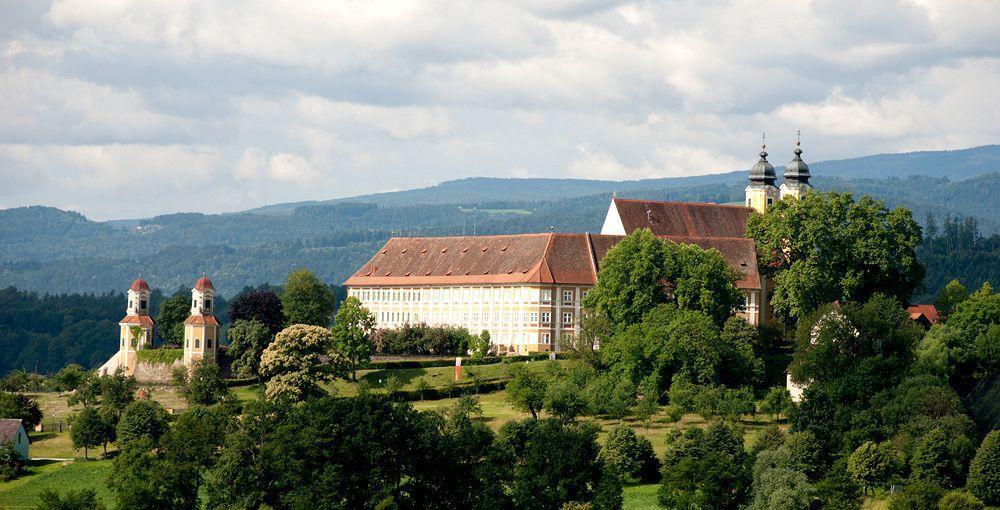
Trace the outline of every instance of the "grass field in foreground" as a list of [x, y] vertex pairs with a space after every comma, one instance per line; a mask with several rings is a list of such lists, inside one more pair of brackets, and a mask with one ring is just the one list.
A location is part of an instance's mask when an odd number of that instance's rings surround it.
[[70, 490], [93, 489], [110, 508], [113, 504], [113, 499], [110, 491], [104, 483], [113, 466], [111, 460], [90, 461], [79, 460], [66, 462], [42, 461], [32, 461], [28, 474], [10, 482], [0, 483], [0, 509], [22, 509], [33, 508], [39, 504], [39, 495], [48, 488], [62, 493]]

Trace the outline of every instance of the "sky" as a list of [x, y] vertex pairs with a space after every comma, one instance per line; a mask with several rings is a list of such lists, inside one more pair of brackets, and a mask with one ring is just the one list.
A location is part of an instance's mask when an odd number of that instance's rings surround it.
[[461, 177], [566, 177], [621, 180], [712, 173], [748, 168], [756, 159], [763, 132], [774, 164], [789, 161], [798, 129], [807, 162], [889, 152], [954, 149], [1000, 142], [1000, 2], [995, 0], [819, 1], [673, 1], [551, 0], [394, 2], [376, 1], [0, 0], [0, 208], [40, 204], [78, 211], [96, 220], [145, 217], [179, 211], [212, 213], [243, 210], [272, 203], [322, 199], [425, 186]]

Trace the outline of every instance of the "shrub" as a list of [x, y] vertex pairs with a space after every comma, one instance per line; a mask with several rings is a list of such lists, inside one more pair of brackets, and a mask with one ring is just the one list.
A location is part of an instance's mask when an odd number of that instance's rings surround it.
[[161, 348], [159, 349], [141, 349], [136, 352], [136, 360], [143, 363], [170, 365], [183, 359], [183, 349]]
[[376, 331], [373, 338], [376, 352], [382, 354], [408, 354], [412, 355], [443, 354], [462, 355], [466, 353], [473, 342], [473, 337], [467, 329], [456, 326], [430, 326], [424, 323], [418, 324], [406, 324], [394, 329], [383, 329]]
[[938, 504], [945, 492], [941, 487], [933, 483], [924, 481], [917, 481], [906, 486], [902, 492], [894, 495], [891, 499], [887, 510], [938, 510]]
[[988, 505], [1000, 505], [1000, 430], [994, 430], [985, 437], [969, 467], [968, 484], [969, 491]]
[[0, 481], [5, 481], [13, 479], [22, 473], [23, 467], [23, 460], [11, 441], [6, 442], [0, 442]]
[[619, 425], [611, 429], [606, 439], [601, 455], [607, 465], [616, 469], [621, 476], [640, 483], [653, 483], [658, 480], [660, 463], [655, 454], [651, 443], [647, 438], [638, 436], [629, 426]]
[[939, 510], [984, 510], [984, 503], [970, 493], [965, 491], [953, 491], [946, 494], [939, 502]]

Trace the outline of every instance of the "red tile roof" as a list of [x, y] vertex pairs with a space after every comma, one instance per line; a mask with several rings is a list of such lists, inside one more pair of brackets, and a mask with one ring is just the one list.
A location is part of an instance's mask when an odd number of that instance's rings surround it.
[[144, 326], [152, 326], [156, 323], [151, 316], [145, 315], [130, 315], [125, 317], [118, 322], [121, 324], [134, 324]]
[[131, 283], [130, 290], [137, 292], [142, 291], [149, 291], [150, 289], [146, 281], [140, 277], [138, 277]]
[[669, 202], [613, 198], [613, 200], [627, 234], [641, 228], [649, 228], [656, 236], [717, 237], [744, 237], [747, 221], [753, 209], [748, 207], [707, 203]]
[[921, 315], [927, 319], [929, 323], [934, 324], [939, 322], [939, 316], [938, 312], [933, 304], [917, 304], [915, 305], [910, 305], [906, 310], [910, 315], [910, 320], [915, 320], [919, 319]]
[[[343, 284], [349, 286], [392, 285], [436, 285], [546, 283], [594, 285], [602, 257], [623, 237], [602, 235], [549, 233], [543, 234], [417, 238], [392, 238], [370, 260]], [[667, 237], [672, 240], [718, 250], [732, 267], [747, 276], [737, 283], [740, 288], [757, 289], [760, 285], [753, 240], [742, 238]]]
[[204, 276], [203, 276], [197, 280], [194, 289], [201, 291], [208, 289], [214, 290], [214, 287], [210, 279]]
[[219, 325], [217, 320], [214, 316], [190, 315], [184, 322], [184, 324], [193, 325]]

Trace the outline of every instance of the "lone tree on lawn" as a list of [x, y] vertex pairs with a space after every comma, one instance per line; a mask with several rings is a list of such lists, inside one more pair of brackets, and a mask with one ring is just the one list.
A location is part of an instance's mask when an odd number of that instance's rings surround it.
[[334, 296], [332, 290], [326, 285], [314, 274], [306, 269], [300, 269], [290, 273], [285, 282], [281, 300], [284, 314], [289, 325], [301, 324], [328, 327], [334, 310]]
[[73, 419], [70, 430], [73, 447], [76, 449], [83, 448], [85, 452], [85, 459], [89, 458], [88, 453], [90, 448], [94, 448], [102, 444], [106, 444], [106, 422], [94, 408], [87, 407], [80, 411]]
[[263, 352], [260, 368], [262, 374], [267, 380], [265, 394], [268, 399], [279, 399], [288, 398], [295, 400], [323, 396], [325, 393], [320, 384], [346, 373], [346, 363], [337, 355], [332, 353], [333, 337], [331, 331], [323, 327], [298, 324], [289, 327], [279, 332], [275, 339]]
[[548, 382], [542, 375], [528, 369], [521, 365], [512, 365], [510, 370], [513, 377], [507, 384], [505, 388], [507, 394], [507, 398], [515, 408], [529, 412], [533, 419], [537, 419], [537, 414], [544, 407], [548, 386]]
[[332, 329], [333, 339], [333, 351], [338, 354], [347, 362], [351, 380], [356, 381], [356, 371], [370, 363], [373, 346], [371, 336], [376, 324], [373, 314], [365, 308], [357, 298], [352, 296], [343, 301], [334, 318], [334, 324]]

